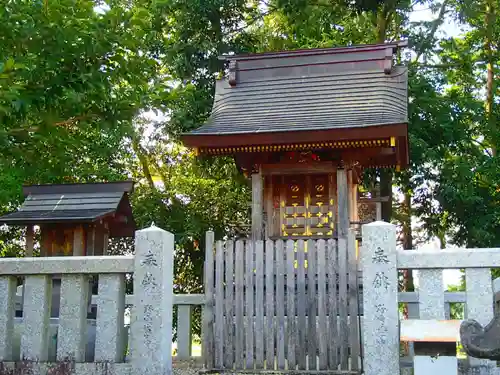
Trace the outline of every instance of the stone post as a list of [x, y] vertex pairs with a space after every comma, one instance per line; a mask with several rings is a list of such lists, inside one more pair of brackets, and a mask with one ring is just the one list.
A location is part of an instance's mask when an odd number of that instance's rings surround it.
[[51, 304], [52, 296], [52, 280], [50, 276], [44, 275], [30, 275], [25, 277], [24, 287], [25, 289], [23, 311], [23, 327], [20, 350], [21, 356], [21, 360], [37, 361], [44, 362], [48, 360], [48, 348], [47, 344], [48, 340]]
[[125, 295], [125, 278], [124, 274], [99, 274], [98, 293], [99, 298], [96, 327], [95, 358], [95, 362], [122, 362], [124, 355], [124, 327]]
[[89, 288], [88, 275], [63, 275], [61, 285], [61, 297], [59, 317], [57, 354], [57, 361], [72, 360], [79, 362], [85, 362], [85, 352], [87, 340], [87, 307]]
[[0, 304], [0, 362], [13, 360], [13, 347], [12, 345], [14, 336], [14, 314], [15, 308], [16, 286], [16, 281], [15, 277], [9, 276], [0, 276], [0, 301], [2, 301]]
[[365, 375], [392, 375], [400, 373], [399, 362], [399, 328], [397, 260], [396, 245], [396, 227], [388, 223], [378, 221], [362, 226], [363, 245], [360, 254], [363, 275], [363, 303], [364, 307], [363, 330], [363, 362]]
[[135, 249], [134, 284], [134, 306], [132, 311], [130, 348], [132, 369], [134, 375], [150, 374], [155, 375], [172, 375], [172, 335], [173, 287], [174, 238], [172, 234], [154, 226], [136, 232]]
[[[490, 323], [494, 316], [494, 307], [493, 284], [491, 277], [491, 270], [488, 268], [466, 268], [465, 272], [466, 290], [466, 319], [473, 319], [477, 321], [484, 327]], [[495, 362], [488, 360], [469, 357], [468, 360], [469, 364], [472, 368], [476, 368], [477, 372], [483, 372], [488, 373], [490, 368], [496, 367]]]

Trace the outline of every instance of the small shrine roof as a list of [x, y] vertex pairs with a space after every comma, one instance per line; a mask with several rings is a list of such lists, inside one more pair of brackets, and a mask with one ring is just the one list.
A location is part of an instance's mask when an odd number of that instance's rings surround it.
[[69, 223], [91, 223], [118, 214], [122, 217], [122, 226], [128, 228], [127, 235], [133, 235], [135, 225], [128, 196], [133, 190], [133, 182], [129, 181], [119, 182], [72, 184], [36, 185], [22, 187], [26, 199], [18, 210], [0, 217], [0, 223], [15, 225]]
[[[204, 125], [183, 136], [184, 144], [193, 147], [214, 147], [244, 145], [246, 141], [259, 145], [259, 136], [264, 140], [264, 144], [295, 142], [306, 132], [318, 134], [317, 141], [366, 137], [359, 137], [359, 131], [376, 133], [378, 128], [395, 129], [393, 136], [406, 135], [407, 113], [407, 68], [394, 65], [394, 52], [405, 43], [395, 43], [335, 48], [300, 50], [237, 56], [223, 56], [229, 63], [229, 76], [217, 81], [212, 114]], [[351, 137], [343, 131], [355, 130]], [[314, 141], [314, 136], [309, 134], [310, 141]], [[270, 143], [269, 137], [276, 138]], [[329, 135], [324, 132], [335, 131]]]

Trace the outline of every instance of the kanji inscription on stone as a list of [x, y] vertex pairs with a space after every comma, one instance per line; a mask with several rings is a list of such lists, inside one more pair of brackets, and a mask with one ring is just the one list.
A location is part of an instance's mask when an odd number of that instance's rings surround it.
[[384, 288], [386, 291], [390, 285], [390, 282], [388, 278], [385, 274], [384, 272], [377, 272], [375, 275], [373, 282], [373, 286], [377, 289]]
[[376, 304], [375, 307], [376, 314], [375, 316], [378, 320], [383, 321], [385, 320], [385, 314], [388, 310], [385, 306], [384, 304], [380, 303], [378, 304]]
[[372, 262], [376, 264], [388, 264], [389, 262], [388, 256], [384, 253], [384, 251], [381, 247], [377, 247], [372, 257]]
[[155, 279], [154, 275], [150, 272], [146, 272], [146, 273], [141, 283], [145, 290], [150, 291], [151, 291], [157, 287], [156, 279]]
[[158, 264], [154, 255], [151, 251], [150, 248], [147, 253], [141, 261], [141, 265], [152, 266], [158, 267]]

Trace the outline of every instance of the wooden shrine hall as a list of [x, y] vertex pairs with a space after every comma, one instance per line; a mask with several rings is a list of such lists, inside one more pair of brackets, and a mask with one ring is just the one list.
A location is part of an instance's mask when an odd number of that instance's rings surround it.
[[26, 226], [26, 256], [33, 256], [33, 225], [39, 225], [41, 234], [40, 249], [40, 256], [95, 255], [107, 255], [108, 239], [116, 237], [134, 237], [136, 228], [129, 199], [134, 185], [132, 181], [74, 184], [56, 184], [23, 186], [24, 203], [18, 210], [0, 217], [0, 223], [15, 226]]
[[376, 167], [405, 168], [408, 164], [407, 108], [407, 68], [395, 64], [396, 54], [405, 42], [375, 45], [303, 50], [221, 57], [228, 62], [228, 76], [216, 82], [215, 95], [212, 114], [204, 125], [182, 137], [184, 144], [197, 150], [197, 154], [214, 156], [229, 155], [233, 157], [239, 169], [252, 179], [252, 239], [314, 239], [346, 236], [352, 223], [359, 223], [358, 206], [358, 188], [364, 168]]

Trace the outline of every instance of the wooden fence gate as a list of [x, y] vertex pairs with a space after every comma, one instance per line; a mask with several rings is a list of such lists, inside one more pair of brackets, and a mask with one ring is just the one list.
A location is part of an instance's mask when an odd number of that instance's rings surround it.
[[260, 370], [275, 371], [318, 371], [334, 374], [361, 374], [361, 355], [358, 313], [358, 279], [355, 240], [352, 232], [348, 238], [335, 240], [283, 241], [219, 241], [214, 244], [212, 234], [207, 235], [207, 248], [205, 268], [206, 307], [204, 317], [204, 357], [207, 370], [215, 372], [244, 370], [256, 372]]

